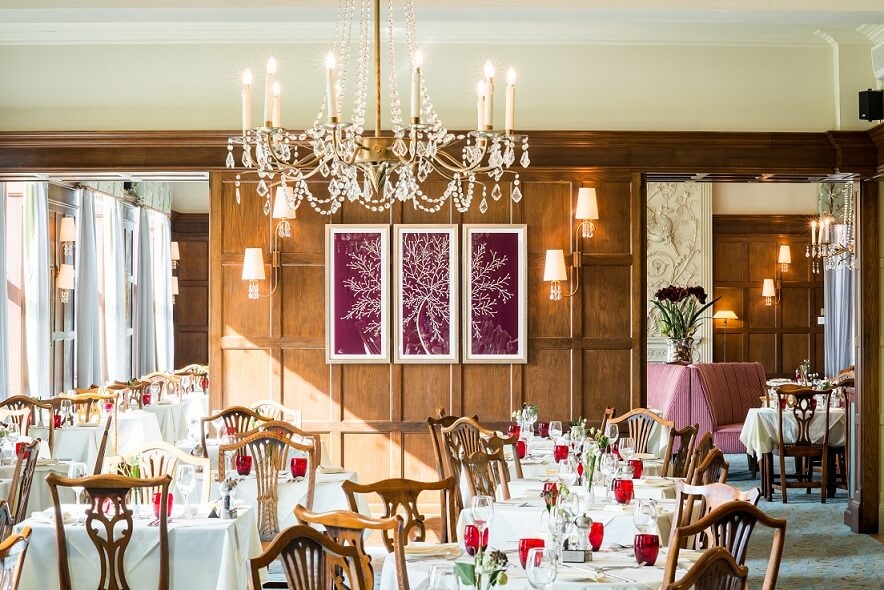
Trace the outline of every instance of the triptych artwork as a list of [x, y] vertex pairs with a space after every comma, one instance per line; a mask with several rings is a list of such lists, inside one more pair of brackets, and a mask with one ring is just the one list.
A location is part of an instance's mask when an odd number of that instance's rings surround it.
[[[526, 321], [526, 225], [463, 225], [462, 240], [458, 239], [458, 225], [393, 225], [392, 267], [390, 260], [390, 227], [386, 225], [333, 225], [326, 226], [326, 356], [329, 363], [388, 363], [392, 357], [396, 363], [521, 363], [527, 362]], [[393, 276], [392, 305], [390, 283]]]

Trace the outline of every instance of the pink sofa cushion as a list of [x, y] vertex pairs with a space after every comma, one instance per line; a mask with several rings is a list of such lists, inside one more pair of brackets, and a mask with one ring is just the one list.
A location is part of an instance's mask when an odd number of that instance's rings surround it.
[[737, 423], [735, 424], [730, 424], [718, 427], [713, 433], [713, 442], [715, 446], [721, 449], [723, 453], [729, 454], [734, 453], [745, 453], [746, 449], [739, 437], [744, 423]]
[[742, 424], [750, 408], [760, 406], [759, 397], [765, 394], [766, 380], [763, 365], [759, 363], [699, 363], [691, 366], [696, 377], [692, 382], [692, 396], [705, 395], [713, 425], [713, 431], [725, 425]]
[[661, 410], [663, 415], [666, 419], [674, 421], [676, 427], [680, 428], [691, 423], [691, 384], [690, 380], [691, 372], [686, 365], [650, 363], [647, 366], [647, 407]]

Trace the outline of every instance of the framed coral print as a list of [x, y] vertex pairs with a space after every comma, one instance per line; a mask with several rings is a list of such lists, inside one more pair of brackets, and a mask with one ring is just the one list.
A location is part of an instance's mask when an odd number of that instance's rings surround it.
[[526, 280], [527, 247], [526, 242], [526, 225], [475, 225], [465, 224], [463, 228], [464, 316], [463, 320], [464, 346], [464, 363], [527, 363]]
[[400, 225], [394, 225], [394, 290], [395, 294], [394, 361], [406, 363], [455, 363], [458, 359], [457, 283], [458, 255], [457, 225]]
[[326, 226], [326, 360], [330, 363], [389, 363], [389, 225], [341, 225], [331, 224]]

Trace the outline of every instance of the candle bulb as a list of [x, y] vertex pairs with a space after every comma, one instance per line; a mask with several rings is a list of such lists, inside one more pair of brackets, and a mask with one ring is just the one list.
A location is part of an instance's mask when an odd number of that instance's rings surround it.
[[486, 87], [485, 82], [480, 80], [477, 84], [477, 130], [484, 130], [484, 125], [485, 102], [486, 92]]
[[243, 88], [242, 89], [242, 123], [243, 135], [246, 135], [247, 130], [251, 128], [252, 93], [251, 85], [253, 81], [251, 69], [246, 69], [243, 74], [242, 79]]
[[812, 245], [816, 246], [817, 242], [817, 235], [816, 231], [817, 225], [816, 219], [811, 222], [811, 233]]
[[278, 81], [275, 81], [273, 87], [272, 121], [272, 127], [276, 128], [280, 127], [280, 115], [281, 111], [280, 102], [281, 87]]
[[336, 63], [335, 57], [333, 53], [329, 52], [326, 57], [327, 79], [327, 105], [328, 117], [330, 122], [336, 122], [338, 117], [337, 104], [337, 92], [336, 75], [335, 71]]
[[418, 50], [414, 55], [413, 61], [414, 65], [412, 80], [411, 107], [411, 112], [412, 120], [419, 123], [421, 115], [421, 80], [422, 54]]
[[265, 95], [263, 121], [263, 126], [270, 126], [272, 122], [273, 94], [273, 86], [276, 80], [277, 64], [275, 58], [271, 57], [267, 63], [266, 70]]
[[493, 104], [494, 82], [494, 69], [493, 65], [490, 61], [486, 61], [484, 69], [485, 79], [485, 88], [486, 90], [484, 106], [484, 126], [489, 129], [493, 128]]
[[515, 86], [516, 74], [514, 68], [509, 68], [507, 72], [507, 83], [505, 109], [505, 131], [508, 135], [513, 133], [514, 129], [514, 113], [515, 91]]
[[826, 242], [825, 239], [826, 234], [825, 233], [825, 228], [828, 222], [824, 220], [820, 222], [819, 229], [819, 234], [818, 243], [823, 246]]

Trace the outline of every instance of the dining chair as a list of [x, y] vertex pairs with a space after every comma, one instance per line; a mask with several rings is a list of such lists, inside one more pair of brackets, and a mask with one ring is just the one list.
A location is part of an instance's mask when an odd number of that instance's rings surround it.
[[294, 511], [296, 518], [301, 522], [321, 527], [336, 543], [357, 548], [359, 556], [359, 563], [364, 579], [375, 580], [372, 556], [366, 549], [364, 540], [370, 531], [379, 531], [385, 540], [389, 539], [391, 543], [387, 548], [388, 553], [393, 553], [396, 566], [398, 590], [409, 590], [409, 582], [405, 562], [405, 548], [406, 544], [403, 519], [401, 515], [395, 515], [379, 518], [364, 515], [354, 511], [339, 510], [319, 513], [313, 512], [300, 505], [296, 505]]
[[694, 451], [699, 425], [695, 423], [679, 429], [674, 427], [670, 429], [667, 447], [664, 457], [662, 473], [663, 477], [686, 477], [690, 462]]
[[[102, 473], [107, 448], [109, 433], [112, 423], [115, 424], [115, 415], [112, 414], [107, 416], [101, 438], [97, 449], [96, 458], [93, 468], [93, 475], [98, 475]], [[118, 437], [115, 435], [114, 444], [114, 452], [116, 452], [117, 442]]]
[[509, 469], [507, 463], [505, 463], [503, 473], [505, 474], [508, 482], [513, 477], [522, 480], [524, 476], [520, 458], [518, 453], [517, 436], [503, 436], [501, 433], [495, 432], [493, 434], [484, 438], [485, 445], [486, 449], [492, 452], [500, 450], [503, 456], [506, 457], [506, 450], [509, 450], [512, 463], [512, 470]]
[[148, 387], [153, 397], [153, 402], [156, 403], [163, 401], [170, 397], [180, 398], [183, 392], [181, 377], [170, 373], [157, 371], [143, 376], [140, 380], [150, 383]]
[[9, 495], [5, 501], [0, 501], [0, 511], [2, 515], [0, 519], [0, 539], [4, 539], [10, 535], [14, 526], [23, 521], [28, 515], [28, 505], [37, 464], [41, 439], [37, 438], [23, 446], [22, 452], [17, 456], [9, 488]]
[[56, 535], [59, 586], [61, 590], [72, 590], [72, 584], [63, 511], [59, 497], [58, 488], [82, 487], [86, 493], [87, 503], [84, 526], [97, 553], [100, 570], [98, 587], [106, 589], [125, 589], [130, 587], [124, 567], [126, 550], [132, 537], [133, 513], [127, 504], [132, 490], [144, 488], [160, 488], [160, 503], [156, 529], [159, 540], [159, 566], [156, 574], [158, 590], [168, 590], [170, 584], [168, 522], [168, 491], [171, 477], [167, 475], [152, 479], [137, 479], [119, 475], [107, 474], [71, 479], [51, 472], [46, 478], [54, 508]]
[[[757, 487], [744, 491], [727, 484], [716, 482], [705, 485], [689, 485], [679, 479], [676, 483], [675, 509], [670, 530], [669, 546], [672, 546], [675, 528], [689, 525], [726, 502], [738, 500], [745, 501], [757, 506], [761, 495], [761, 490]], [[693, 538], [685, 537], [681, 538], [682, 548], [701, 549], [708, 547], [706, 535], [700, 534]]]
[[229, 452], [233, 456], [248, 455], [252, 457], [252, 468], [256, 478], [258, 505], [258, 529], [262, 540], [269, 540], [279, 532], [278, 502], [279, 490], [279, 476], [284, 467], [283, 460], [290, 452], [299, 451], [307, 454], [308, 458], [306, 507], [312, 510], [314, 498], [319, 454], [318, 439], [312, 438], [307, 442], [295, 441], [275, 432], [258, 431], [243, 436], [240, 440], [220, 446], [218, 463], [219, 481], [225, 481], [227, 465], [226, 457]]
[[674, 582], [678, 566], [678, 557], [683, 544], [682, 539], [693, 537], [705, 531], [711, 547], [722, 547], [728, 551], [738, 565], [744, 565], [751, 535], [758, 523], [773, 529], [773, 536], [769, 558], [761, 590], [775, 590], [785, 540], [786, 520], [771, 517], [749, 502], [743, 501], [731, 501], [723, 504], [689, 525], [676, 528], [664, 568], [663, 583], [664, 587]]
[[284, 421], [289, 422], [294, 426], [301, 428], [302, 424], [302, 415], [300, 410], [290, 408], [274, 400], [268, 399], [263, 399], [251, 403], [245, 406], [261, 415], [276, 421]]
[[0, 422], [4, 423], [9, 428], [13, 428], [19, 436], [28, 436], [28, 432], [31, 415], [31, 411], [26, 408], [20, 409], [0, 408]]
[[374, 581], [365, 577], [357, 547], [337, 543], [327, 534], [306, 525], [295, 525], [280, 532], [259, 556], [249, 559], [250, 576], [249, 583], [250, 590], [260, 590], [264, 587], [274, 586], [262, 586], [262, 571], [275, 561], [279, 560], [287, 582], [285, 587], [297, 590], [333, 589], [338, 590], [371, 590]]
[[69, 401], [73, 410], [77, 415], [80, 424], [88, 424], [100, 422], [104, 413], [104, 405], [109, 402], [113, 403], [113, 413], [116, 417], [118, 410], [118, 395], [116, 391], [96, 387], [88, 389], [78, 389], [74, 395], [62, 394], [48, 400], [54, 406], [57, 414], [63, 401]]
[[720, 449], [713, 447], [702, 462], [691, 475], [690, 483], [693, 485], [704, 485], [714, 483], [712, 482], [726, 483], [729, 471], [729, 465]]
[[[771, 483], [768, 500], [772, 500], [772, 490], [776, 488], [780, 489], [783, 504], [788, 502], [787, 488], [806, 488], [808, 494], [811, 488], [820, 488], [820, 503], [826, 503], [829, 474], [829, 442], [831, 388], [821, 390], [789, 384], [776, 388], [778, 396], [777, 411], [777, 446], [772, 451], [779, 459], [779, 480], [773, 478], [772, 461], [767, 462], [768, 476]], [[814, 442], [811, 438], [811, 426], [818, 411], [823, 415], [822, 438]], [[785, 442], [784, 425], [787, 416], [795, 421], [795, 441]], [[786, 466], [786, 457], [792, 457], [796, 463], [796, 481], [789, 481]], [[816, 460], [820, 462], [820, 481], [813, 481], [813, 463]]]
[[209, 370], [208, 366], [195, 363], [181, 368], [174, 371], [174, 375], [178, 376], [182, 378], [182, 385], [186, 391], [192, 393], [196, 390], [196, 386], [200, 385], [200, 390], [204, 391], [201, 381], [208, 376]]
[[[448, 458], [447, 447], [440, 429], [450, 427], [462, 416], [456, 416], [446, 415], [445, 410], [440, 408], [438, 411], [438, 417], [428, 417], [426, 420], [431, 437], [436, 462], [438, 478], [441, 480], [453, 474], [453, 469]], [[478, 422], [478, 414], [471, 417]]]
[[510, 493], [505, 474], [505, 462], [501, 451], [491, 452], [481, 449], [469, 455], [462, 457], [461, 462], [466, 486], [465, 495], [463, 501], [464, 506], [469, 505], [471, 498], [477, 495], [483, 495], [490, 496], [499, 500], [510, 500]]
[[[104, 471], [144, 479], [153, 479], [166, 475], [171, 476], [173, 482], [176, 481], [178, 465], [183, 463], [193, 465], [197, 471], [202, 473], [201, 486], [199, 497], [199, 503], [204, 504], [209, 502], [211, 485], [211, 472], [210, 459], [206, 457], [196, 457], [163, 440], [145, 443], [131, 450], [129, 456], [133, 459], [127, 462], [120, 456], [108, 457]], [[151, 494], [160, 490], [141, 487], [139, 491], [140, 503], [145, 504], [150, 502]], [[133, 471], [130, 466], [134, 464], [139, 466], [135, 475]]]
[[[317, 466], [322, 463], [321, 451], [322, 449], [320, 435], [303, 430], [290, 422], [279, 420], [272, 420], [260, 423], [255, 431], [261, 431], [274, 432], [284, 436], [290, 440], [293, 440], [302, 444], [313, 444], [317, 450], [317, 454], [315, 460]], [[282, 460], [283, 470], [289, 463], [288, 453]]]
[[112, 384], [106, 385], [107, 391], [116, 391], [119, 395], [118, 403], [121, 411], [126, 411], [132, 409], [143, 409], [143, 395], [152, 385], [151, 381], [139, 380], [134, 380], [130, 381], [116, 381]]
[[215, 414], [201, 418], [201, 443], [204, 456], [208, 456], [207, 451], [207, 428], [209, 424], [218, 421], [222, 423], [224, 429], [224, 433], [233, 438], [240, 437], [253, 430], [255, 430], [258, 424], [270, 421], [270, 418], [262, 416], [253, 410], [243, 406], [232, 406], [224, 409]]
[[[21, 395], [16, 395], [0, 401], [0, 408], [11, 410], [21, 410], [26, 409], [30, 410], [29, 426], [37, 426], [45, 428], [48, 432], [47, 441], [50, 449], [50, 453], [54, 453], [54, 435], [55, 429], [54, 424], [55, 408], [52, 403], [27, 396]], [[23, 434], [27, 435], [27, 431]]]
[[0, 590], [16, 590], [19, 585], [22, 567], [28, 549], [31, 527], [25, 526], [20, 533], [4, 536], [0, 542]]
[[607, 420], [607, 424], [616, 424], [620, 425], [626, 423], [628, 434], [624, 434], [621, 430], [621, 436], [630, 436], [635, 442], [635, 453], [647, 453], [649, 440], [655, 428], [663, 428], [666, 433], [674, 426], [674, 422], [661, 417], [654, 412], [646, 408], [636, 408], [618, 417], [612, 417]]
[[[446, 477], [451, 475], [456, 478], [462, 496], [464, 490], [461, 486], [461, 478], [466, 474], [468, 479], [474, 479], [474, 484], [484, 488], [484, 483], [475, 479], [481, 480], [485, 468], [474, 466], [471, 470], [475, 473], [469, 473], [464, 463], [464, 458], [480, 452], [490, 456], [498, 464], [490, 469], [495, 481], [505, 484], [508, 480], [508, 469], [502, 448], [494, 449], [489, 448], [488, 440], [497, 435], [495, 431], [485, 428], [476, 420], [470, 417], [463, 417], [456, 419], [450, 426], [439, 428], [443, 447], [449, 467]], [[462, 509], [465, 505], [466, 499], [461, 497], [457, 509]]]
[[693, 475], [699, 466], [705, 459], [714, 446], [712, 431], [706, 431], [700, 438], [695, 446], [688, 465], [685, 475], [686, 481], [692, 481]]
[[599, 431], [604, 433], [608, 421], [615, 416], [616, 411], [615, 407], [606, 406], [605, 410], [603, 411], [602, 418], [600, 424]]
[[[398, 514], [402, 516], [404, 521], [404, 542], [415, 541], [427, 541], [427, 519], [419, 507], [419, 497], [423, 494], [437, 493], [440, 499], [441, 543], [455, 542], [457, 538], [456, 527], [455, 498], [457, 494], [456, 481], [452, 475], [442, 481], [428, 482], [399, 478], [386, 479], [366, 484], [362, 484], [349, 480], [344, 481], [341, 486], [351, 511], [358, 511], [357, 495], [378, 495], [384, 506], [384, 517], [390, 517]], [[393, 538], [385, 534], [383, 541], [389, 553], [394, 549]]]
[[[676, 581], [664, 582], [663, 589], [668, 590], [714, 589], [729, 590], [743, 590], [747, 589], [748, 570], [746, 566], [737, 564], [730, 552], [725, 547], [714, 547], [703, 553], [700, 557], [680, 579]], [[677, 559], [679, 549], [669, 550], [675, 553]]]

